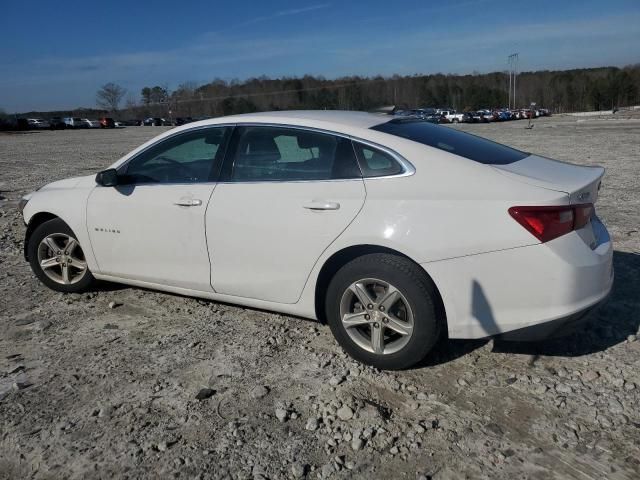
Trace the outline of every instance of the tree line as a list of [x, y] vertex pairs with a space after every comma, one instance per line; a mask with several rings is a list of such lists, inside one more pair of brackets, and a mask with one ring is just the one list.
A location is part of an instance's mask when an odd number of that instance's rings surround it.
[[[216, 79], [206, 84], [184, 83], [171, 91], [166, 84], [142, 87], [139, 99], [130, 94], [122, 106], [126, 90], [113, 82], [103, 85], [97, 93], [96, 102], [100, 109], [122, 118], [167, 117], [206, 117], [258, 111], [292, 109], [320, 109], [369, 110], [386, 105], [396, 105], [402, 108], [449, 107], [460, 111], [507, 106], [509, 76], [505, 71], [484, 74], [476, 73], [464, 75], [439, 74], [383, 77], [350, 76], [333, 79], [314, 76], [271, 78], [263, 76], [242, 81]], [[520, 108], [529, 106], [533, 102], [556, 113], [608, 109], [640, 104], [640, 63], [621, 68], [607, 67], [552, 71], [521, 72], [517, 77], [516, 103]], [[75, 112], [55, 112], [63, 115]]]
[[[385, 105], [396, 105], [407, 108], [430, 107], [450, 107], [459, 110], [504, 107], [507, 103], [509, 77], [507, 73], [496, 72], [487, 74], [451, 75], [440, 74], [384, 77], [368, 77], [354, 76], [331, 79], [315, 76], [272, 78], [264, 76], [243, 81], [216, 79], [204, 85], [184, 83], [171, 92], [166, 86], [143, 87], [138, 105], [128, 105], [130, 113], [135, 116], [167, 116], [170, 110], [173, 117], [189, 117], [217, 116], [258, 111], [292, 109], [320, 109], [369, 110]], [[553, 71], [522, 72], [518, 76], [516, 102], [519, 107], [527, 107], [533, 102], [557, 113], [606, 109], [640, 104], [640, 64], [621, 68], [609, 67]]]

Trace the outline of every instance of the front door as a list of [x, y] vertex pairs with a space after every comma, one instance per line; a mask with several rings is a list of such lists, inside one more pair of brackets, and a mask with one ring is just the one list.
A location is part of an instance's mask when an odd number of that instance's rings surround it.
[[348, 138], [301, 129], [265, 126], [236, 127], [224, 167], [222, 181], [217, 185], [206, 213], [206, 229], [212, 268], [212, 285], [218, 293], [282, 303], [295, 303], [299, 298], [309, 274], [320, 255], [352, 222], [364, 204], [365, 188], [351, 142]]
[[222, 160], [228, 133], [226, 127], [210, 127], [193, 130], [170, 137], [149, 148], [118, 169], [119, 185], [115, 187], [97, 186], [89, 196], [87, 208], [87, 226], [93, 250], [102, 274], [203, 291], [211, 291], [209, 262], [204, 225], [205, 210], [215, 186], [216, 164]]

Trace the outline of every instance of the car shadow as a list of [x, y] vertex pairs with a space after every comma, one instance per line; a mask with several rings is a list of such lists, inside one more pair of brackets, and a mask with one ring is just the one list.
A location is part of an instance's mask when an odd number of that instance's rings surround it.
[[[629, 335], [637, 334], [640, 324], [640, 297], [638, 293], [640, 286], [640, 254], [628, 252], [615, 251], [613, 255], [615, 278], [611, 295], [607, 301], [595, 311], [589, 320], [579, 326], [567, 336], [536, 341], [514, 341], [494, 338], [492, 352], [499, 353], [525, 354], [534, 356], [533, 362], [540, 356], [556, 356], [573, 357], [587, 355], [603, 351], [626, 340]], [[414, 368], [420, 368], [438, 365], [452, 361], [486, 345], [491, 339], [474, 340], [443, 340], [426, 359]], [[490, 313], [484, 317], [490, 324], [492, 321], [491, 308], [478, 285], [474, 281], [473, 309], [484, 309]]]
[[[627, 252], [615, 251], [613, 257], [615, 280], [611, 296], [591, 317], [588, 321], [578, 326], [573, 333], [564, 337], [529, 342], [504, 340], [499, 338], [494, 338], [492, 352], [499, 353], [525, 354], [535, 356], [559, 356], [572, 357], [592, 354], [603, 351], [626, 340], [628, 336], [637, 333], [640, 325], [640, 296], [638, 290], [640, 283], [640, 254]], [[411, 370], [444, 364], [471, 353], [487, 344], [491, 338], [473, 340], [443, 339], [425, 359], [414, 366]], [[485, 326], [489, 331], [494, 323], [490, 304], [479, 284], [475, 281], [473, 285], [473, 311], [477, 314], [484, 311]], [[131, 288], [140, 288], [121, 284], [99, 281], [92, 291], [114, 291]], [[226, 305], [231, 305], [224, 302], [211, 302]], [[182, 296], [175, 294], [164, 292], [169, 295]], [[260, 309], [251, 310], [267, 312]]]
[[136, 288], [129, 285], [116, 283], [103, 280], [98, 280], [92, 287], [90, 291], [98, 293], [99, 292], [107, 292], [118, 291], [128, 289]]

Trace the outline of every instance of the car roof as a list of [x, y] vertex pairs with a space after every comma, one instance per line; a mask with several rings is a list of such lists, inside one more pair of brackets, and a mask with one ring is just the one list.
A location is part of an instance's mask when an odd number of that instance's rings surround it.
[[[271, 123], [301, 125], [326, 129], [328, 125], [338, 126], [342, 129], [353, 130], [368, 129], [373, 126], [386, 122], [394, 117], [388, 115], [351, 111], [327, 110], [296, 110], [294, 111], [281, 111], [263, 112], [234, 115], [204, 120], [197, 123], [201, 125], [227, 123]], [[195, 124], [190, 124], [191, 129]]]

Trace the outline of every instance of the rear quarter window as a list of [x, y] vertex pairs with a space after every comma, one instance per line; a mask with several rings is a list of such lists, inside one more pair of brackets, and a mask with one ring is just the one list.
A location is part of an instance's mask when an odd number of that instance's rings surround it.
[[394, 119], [385, 123], [370, 128], [374, 130], [404, 138], [460, 156], [479, 163], [491, 165], [503, 165], [513, 163], [529, 156], [529, 154], [483, 138], [447, 127], [440, 126], [417, 119]]
[[392, 157], [388, 154], [378, 149], [354, 141], [353, 143], [360, 165], [362, 173], [365, 178], [388, 176], [400, 174], [403, 170], [402, 166]]

